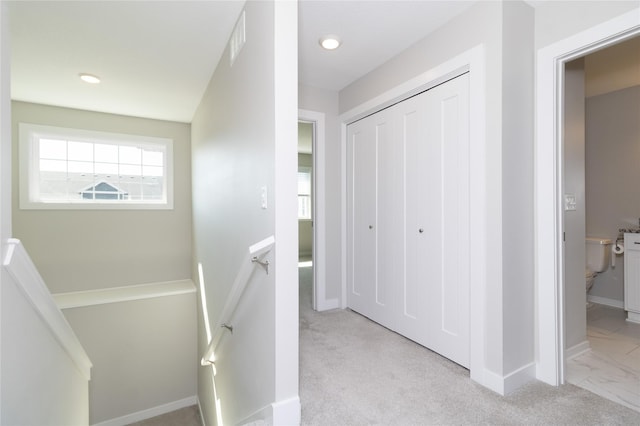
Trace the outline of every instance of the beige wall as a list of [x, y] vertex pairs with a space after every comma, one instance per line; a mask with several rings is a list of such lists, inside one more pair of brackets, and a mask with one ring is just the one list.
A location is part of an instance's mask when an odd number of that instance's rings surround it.
[[[89, 290], [191, 278], [191, 199], [190, 176], [190, 126], [186, 124], [128, 117], [18, 102], [13, 102], [13, 220], [14, 236], [22, 241], [52, 293]], [[20, 122], [167, 138], [173, 139], [174, 165], [174, 210], [20, 210], [18, 198], [18, 126]], [[140, 412], [196, 395], [196, 347], [195, 294], [170, 296], [140, 301], [115, 303], [64, 310], [65, 315], [94, 364], [89, 390], [90, 422], [94, 423]]]
[[161, 297], [93, 306], [65, 309], [64, 313], [93, 363], [92, 378], [89, 384], [90, 424], [93, 424], [137, 413], [141, 411], [191, 398], [189, 405], [195, 402], [197, 357], [196, 350], [196, 292], [182, 295]]
[[[586, 235], [616, 239], [619, 229], [638, 225], [640, 214], [640, 168], [637, 163], [640, 156], [640, 85], [602, 95], [586, 98]], [[616, 256], [616, 268], [611, 268], [597, 276], [590, 294], [623, 303], [624, 265], [623, 256]]]
[[[186, 124], [122, 116], [18, 102], [13, 102], [13, 225], [14, 237], [22, 241], [52, 293], [85, 290], [191, 278], [191, 200], [190, 161], [190, 125]], [[129, 134], [173, 138], [174, 164], [174, 210], [20, 210], [18, 198], [18, 125], [21, 122]]]

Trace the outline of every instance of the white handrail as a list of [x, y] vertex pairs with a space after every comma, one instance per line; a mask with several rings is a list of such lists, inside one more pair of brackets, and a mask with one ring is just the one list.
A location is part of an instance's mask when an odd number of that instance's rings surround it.
[[233, 328], [229, 323], [239, 303], [241, 297], [247, 285], [252, 272], [255, 265], [258, 264], [264, 267], [267, 273], [269, 272], [269, 261], [263, 261], [264, 256], [275, 246], [275, 236], [271, 236], [249, 247], [247, 258], [243, 262], [237, 274], [228, 297], [221, 313], [215, 327], [215, 330], [207, 349], [201, 361], [201, 365], [210, 365], [214, 363], [215, 359], [215, 351], [226, 329], [232, 332]]
[[90, 380], [90, 373], [92, 364], [84, 349], [61, 311], [58, 307], [51, 294], [24, 247], [18, 239], [8, 239], [6, 245], [6, 252], [2, 264], [6, 270], [16, 283], [62, 347], [68, 354], [86, 380]]

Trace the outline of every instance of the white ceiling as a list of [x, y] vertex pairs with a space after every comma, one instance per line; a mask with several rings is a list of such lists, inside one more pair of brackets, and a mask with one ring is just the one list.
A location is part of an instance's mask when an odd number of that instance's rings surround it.
[[[12, 97], [17, 100], [135, 116], [186, 122], [190, 122], [223, 50], [244, 1], [50, 1], [44, 2], [22, 1], [9, 2], [12, 40]], [[301, 84], [337, 91], [375, 68], [469, 7], [474, 1], [320, 1], [302, 0], [299, 4], [299, 71]], [[317, 40], [327, 33], [339, 34], [344, 44], [334, 52], [322, 51]], [[102, 78], [101, 85], [89, 85], [76, 78], [82, 72], [96, 74]]]
[[[190, 122], [212, 75], [244, 2], [232, 1], [51, 1], [47, 2], [19, 1], [10, 3], [10, 14], [12, 53], [12, 98], [18, 100], [83, 109], [184, 122]], [[83, 72], [99, 75], [103, 83], [89, 86], [78, 79], [78, 74]]]

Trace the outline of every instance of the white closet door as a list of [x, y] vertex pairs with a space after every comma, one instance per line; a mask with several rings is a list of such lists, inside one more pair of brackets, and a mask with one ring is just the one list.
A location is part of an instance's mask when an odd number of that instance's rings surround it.
[[423, 275], [411, 279], [426, 283], [428, 295], [422, 308], [427, 313], [426, 322], [428, 329], [426, 346], [465, 367], [469, 367], [469, 287], [470, 283], [469, 268], [469, 176], [468, 75], [466, 74], [425, 92], [426, 122], [426, 147], [419, 147], [418, 151], [424, 165], [416, 170], [407, 169], [408, 175], [417, 178], [408, 180], [411, 184], [408, 193], [415, 193], [416, 208], [420, 215], [418, 228], [425, 230], [418, 234], [419, 242], [415, 244], [420, 248], [424, 266], [420, 271]]
[[349, 252], [348, 259], [350, 276], [348, 282], [348, 303], [350, 308], [385, 325], [387, 324], [387, 289], [379, 278], [378, 270], [379, 258], [378, 233], [378, 181], [377, 174], [379, 147], [387, 137], [389, 125], [382, 116], [373, 115], [348, 127], [347, 159], [350, 170], [348, 178], [348, 202]]
[[468, 76], [464, 75], [348, 126], [347, 158], [348, 164], [348, 307], [467, 367], [469, 362], [469, 188], [468, 105]]

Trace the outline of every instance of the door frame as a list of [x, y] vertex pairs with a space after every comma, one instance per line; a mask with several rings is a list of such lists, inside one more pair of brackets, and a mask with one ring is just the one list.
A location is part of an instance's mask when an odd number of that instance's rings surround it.
[[342, 266], [341, 275], [342, 285], [341, 306], [346, 309], [347, 297], [347, 164], [346, 160], [347, 146], [347, 125], [368, 115], [444, 82], [469, 70], [469, 97], [470, 191], [470, 230], [470, 251], [475, 254], [470, 259], [470, 273], [474, 281], [470, 289], [470, 337], [469, 341], [470, 355], [470, 375], [471, 379], [499, 393], [504, 394], [504, 381], [486, 367], [485, 352], [487, 313], [485, 307], [486, 303], [487, 263], [489, 253], [494, 253], [495, 242], [487, 238], [489, 231], [487, 224], [487, 159], [486, 128], [485, 48], [483, 44], [479, 44], [418, 76], [383, 93], [342, 114], [340, 118], [341, 125], [342, 189], [341, 233], [342, 237]]
[[564, 383], [564, 364], [565, 360], [564, 339], [564, 265], [562, 236], [563, 232], [562, 198], [563, 168], [563, 113], [564, 67], [565, 63], [633, 37], [640, 34], [639, 10], [635, 9], [618, 17], [590, 28], [539, 50], [537, 54], [536, 87], [536, 122], [534, 179], [535, 185], [535, 263], [536, 313], [536, 379], [557, 386]]
[[313, 184], [312, 189], [312, 250], [313, 284], [313, 310], [323, 311], [337, 308], [339, 304], [337, 299], [328, 299], [326, 295], [326, 210], [325, 187], [326, 176], [325, 131], [325, 114], [321, 112], [298, 109], [298, 121], [313, 123], [312, 158], [312, 180]]

